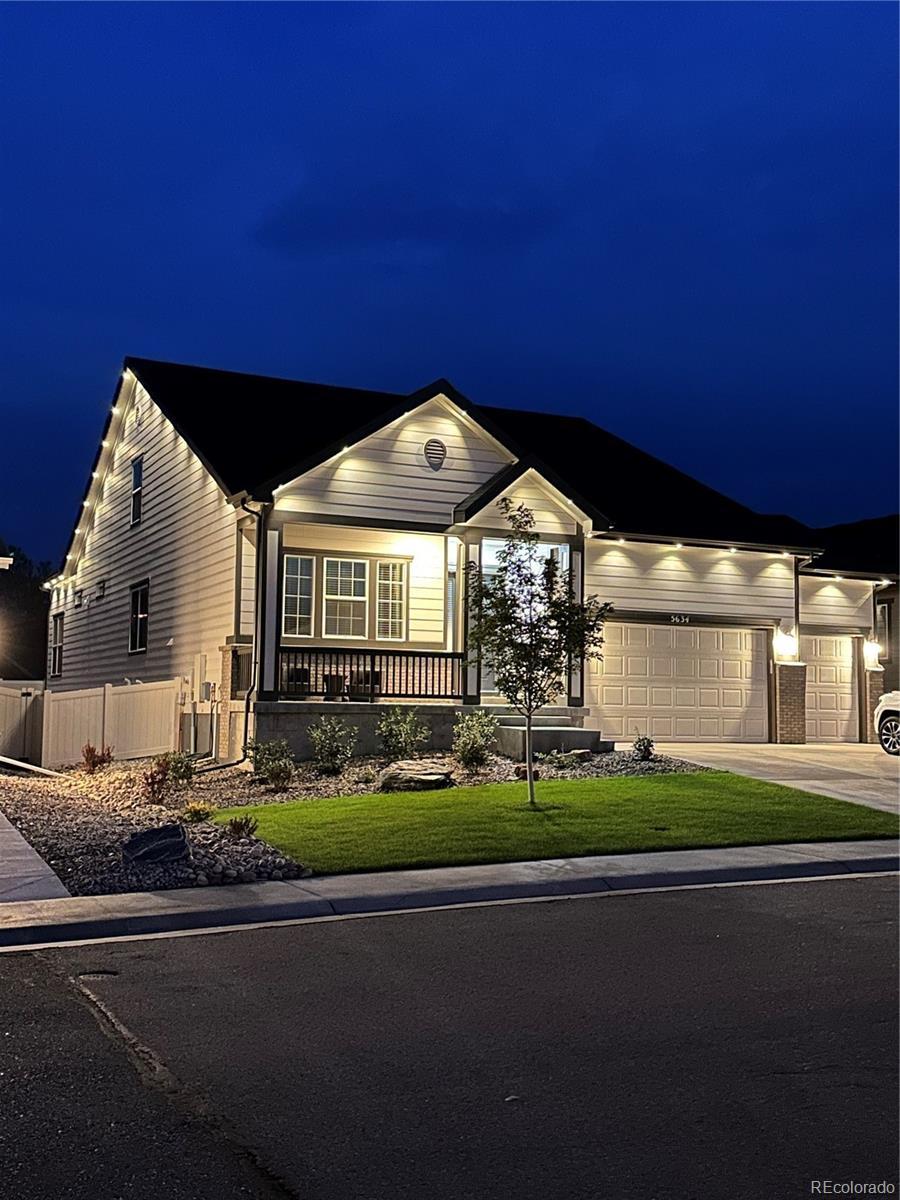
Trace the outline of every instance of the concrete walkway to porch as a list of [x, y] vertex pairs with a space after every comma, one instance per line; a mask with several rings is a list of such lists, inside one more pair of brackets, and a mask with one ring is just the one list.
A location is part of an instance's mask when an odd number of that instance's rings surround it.
[[8, 820], [0, 813], [0, 903], [70, 898], [70, 894], [58, 877]]
[[900, 759], [887, 754], [876, 744], [839, 744], [791, 745], [729, 743], [659, 743], [659, 751], [707, 766], [777, 783], [894, 813], [900, 811]]

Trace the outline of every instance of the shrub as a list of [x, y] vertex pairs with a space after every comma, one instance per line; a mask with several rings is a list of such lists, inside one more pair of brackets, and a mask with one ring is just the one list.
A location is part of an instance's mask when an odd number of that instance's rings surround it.
[[113, 761], [113, 747], [105, 746], [98, 748], [88, 741], [82, 748], [82, 762], [83, 768], [87, 774], [92, 774], [103, 769]]
[[189, 786], [194, 780], [194, 762], [189, 754], [182, 752], [171, 752], [160, 757], [168, 759], [168, 771], [171, 787], [178, 788]]
[[258, 828], [258, 820], [250, 815], [231, 817], [223, 826], [225, 832], [228, 837], [235, 841], [253, 836]]
[[453, 751], [462, 764], [469, 770], [484, 764], [496, 741], [498, 725], [498, 719], [481, 708], [469, 713], [459, 713], [454, 726], [452, 746]]
[[633, 743], [633, 757], [638, 761], [651, 761], [654, 757], [654, 740], [648, 736], [637, 735]]
[[167, 752], [154, 759], [150, 767], [141, 778], [145, 796], [151, 803], [162, 804], [173, 790], [180, 789], [194, 781], [194, 762], [188, 754], [179, 752]]
[[288, 742], [284, 739], [274, 739], [267, 741], [252, 740], [248, 744], [248, 752], [255, 774], [262, 780], [280, 788], [286, 787], [293, 776], [294, 766], [293, 756]]
[[267, 768], [267, 781], [272, 788], [277, 791], [284, 791], [289, 787], [294, 775], [294, 764], [291, 757], [272, 759]]
[[185, 807], [182, 814], [183, 820], [187, 823], [198, 823], [209, 819], [214, 810], [211, 806], [199, 801], [191, 801]]
[[142, 785], [145, 798], [152, 804], [163, 804], [172, 787], [172, 781], [170, 777], [169, 755], [162, 755], [154, 760], [142, 777]]
[[356, 730], [340, 717], [323, 717], [310, 727], [309, 735], [313, 748], [313, 755], [316, 768], [320, 774], [337, 775], [342, 771], [351, 757], [356, 743]]
[[414, 754], [429, 738], [429, 727], [419, 719], [415, 707], [393, 706], [383, 715], [376, 728], [376, 732], [381, 742], [384, 756], [391, 760], [408, 757]]

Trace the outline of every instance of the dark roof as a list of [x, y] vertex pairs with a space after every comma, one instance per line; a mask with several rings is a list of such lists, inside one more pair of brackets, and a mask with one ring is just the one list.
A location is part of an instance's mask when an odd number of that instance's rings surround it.
[[814, 569], [851, 573], [855, 572], [880, 573], [886, 576], [896, 575], [900, 569], [900, 514], [891, 514], [885, 516], [819, 528], [811, 531], [820, 546], [825, 547], [825, 553], [812, 564]]
[[350, 433], [371, 424], [382, 425], [407, 398], [399, 394], [318, 384], [128, 357], [124, 361], [229, 496], [252, 490], [270, 480], [284, 475], [336, 442], [341, 444]]
[[490, 407], [482, 409], [500, 429], [506, 431], [603, 512], [615, 528], [625, 533], [714, 541], [730, 541], [805, 548], [817, 546], [806, 527], [789, 517], [761, 515], [583, 418]]
[[472, 404], [443, 379], [409, 394], [338, 387], [128, 357], [125, 362], [229, 495], [245, 492], [258, 495], [306, 471], [350, 441], [358, 440], [429, 396], [443, 391], [519, 457], [523, 457], [584, 508], [606, 517], [622, 533], [805, 548], [819, 546], [807, 527], [787, 516], [763, 516], [584, 419]]

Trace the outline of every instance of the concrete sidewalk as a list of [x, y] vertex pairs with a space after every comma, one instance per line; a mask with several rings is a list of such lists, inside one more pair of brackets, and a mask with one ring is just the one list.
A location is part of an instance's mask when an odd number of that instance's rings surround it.
[[61, 898], [68, 898], [70, 894], [58, 877], [1, 812], [0, 815], [0, 905], [11, 902], [38, 901]]
[[883, 840], [805, 843], [602, 856], [517, 863], [320, 877], [295, 881], [36, 901], [0, 906], [0, 948], [298, 919], [369, 913], [514, 899], [549, 897], [724, 882], [810, 877], [898, 870], [898, 840]]

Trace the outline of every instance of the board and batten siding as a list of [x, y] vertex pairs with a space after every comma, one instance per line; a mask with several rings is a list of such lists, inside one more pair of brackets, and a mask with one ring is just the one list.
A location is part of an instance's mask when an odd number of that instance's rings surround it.
[[240, 558], [239, 605], [239, 633], [243, 635], [253, 635], [255, 631], [256, 558], [255, 531], [252, 527], [244, 526], [240, 532]]
[[467, 523], [473, 527], [508, 530], [508, 524], [498, 506], [500, 499], [507, 499], [515, 506], [525, 504], [535, 516], [535, 531], [543, 535], [554, 537], [567, 537], [577, 534], [579, 527], [579, 521], [575, 514], [534, 478], [532, 472], [528, 472], [517, 482], [504, 491], [497, 501], [488, 505]]
[[812, 576], [800, 576], [800, 618], [801, 630], [805, 626], [852, 630], [868, 633], [872, 630], [873, 618], [873, 582], [847, 579], [841, 580]]
[[[403, 644], [438, 649], [445, 645], [445, 539], [439, 535], [316, 524], [287, 523], [283, 527], [283, 547], [285, 551], [307, 550], [323, 556], [350, 557], [357, 555], [369, 557], [401, 558], [409, 561], [408, 610], [408, 643], [395, 643], [355, 641], [349, 644], [361, 648], [368, 646], [398, 648]], [[284, 638], [285, 644], [300, 645], [312, 639]], [[370, 580], [370, 605], [373, 594]]]
[[795, 604], [793, 559], [770, 553], [740, 552], [734, 554], [719, 549], [690, 547], [679, 550], [670, 545], [631, 542], [623, 545], [590, 539], [585, 545], [585, 592], [613, 605], [620, 611], [658, 612], [665, 614], [690, 614], [794, 625]]
[[[73, 575], [53, 593], [50, 614], [65, 612], [62, 676], [48, 681], [54, 691], [91, 688], [135, 679], [145, 683], [182, 677], [189, 696], [192, 682], [221, 681], [220, 647], [233, 631], [235, 586], [235, 514], [214, 479], [138, 382], [132, 381], [123, 423], [97, 505], [93, 524]], [[148, 648], [145, 653], [129, 654], [130, 587], [149, 578]], [[143, 455], [142, 517], [138, 526], [130, 526], [131, 460]], [[195, 678], [198, 654], [207, 656], [202, 678]], [[82, 606], [76, 607], [75, 596], [81, 590]]]
[[[373, 434], [276, 492], [276, 509], [337, 516], [343, 518], [445, 526], [451, 523], [453, 508], [513, 460], [512, 456], [455, 410], [449, 402], [435, 398]], [[434, 438], [444, 444], [447, 456], [436, 471], [425, 458], [425, 444]]]

